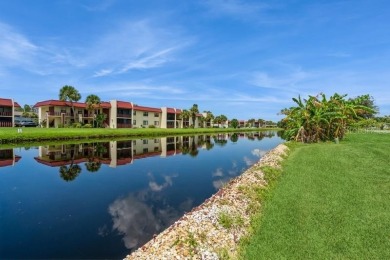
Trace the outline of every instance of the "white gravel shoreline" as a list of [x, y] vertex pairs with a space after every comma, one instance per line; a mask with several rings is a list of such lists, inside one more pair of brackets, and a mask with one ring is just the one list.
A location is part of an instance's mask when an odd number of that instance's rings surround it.
[[238, 244], [241, 238], [248, 234], [251, 216], [259, 209], [260, 203], [254, 199], [251, 193], [254, 189], [263, 187], [267, 185], [261, 167], [266, 166], [279, 167], [282, 157], [288, 149], [284, 144], [280, 144], [266, 154], [254, 165], [239, 176], [230, 181], [230, 182], [202, 204], [186, 214], [172, 225], [130, 255], [126, 256], [126, 260], [135, 259], [218, 259], [222, 257], [236, 257]]

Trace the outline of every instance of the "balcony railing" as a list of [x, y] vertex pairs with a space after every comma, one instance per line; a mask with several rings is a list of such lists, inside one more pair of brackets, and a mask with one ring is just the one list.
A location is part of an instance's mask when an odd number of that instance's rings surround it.
[[117, 114], [117, 117], [120, 118], [131, 118], [131, 114]]
[[0, 122], [0, 127], [12, 127], [12, 122]]
[[132, 124], [128, 124], [118, 123], [117, 126], [117, 128], [131, 128], [132, 126]]
[[0, 112], [0, 116], [12, 116], [12, 112]]
[[70, 113], [56, 112], [48, 112], [48, 115], [51, 116], [62, 116], [60, 115], [65, 114], [65, 116], [70, 116]]

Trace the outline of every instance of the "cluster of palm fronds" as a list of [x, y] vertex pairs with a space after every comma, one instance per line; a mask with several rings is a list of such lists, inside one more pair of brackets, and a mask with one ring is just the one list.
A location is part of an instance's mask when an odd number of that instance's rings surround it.
[[346, 95], [340, 95], [336, 93], [328, 99], [326, 98], [325, 94], [320, 94], [317, 96], [311, 96], [307, 99], [302, 100], [300, 96], [298, 98], [293, 98], [293, 100], [298, 106], [287, 109], [284, 109], [280, 112], [286, 116], [281, 122], [286, 131], [285, 132], [285, 137], [290, 140], [294, 140], [308, 143], [315, 142], [342, 139], [347, 129], [348, 125], [362, 118], [363, 115], [372, 114], [376, 112], [371, 108], [363, 105], [355, 99], [345, 100]]

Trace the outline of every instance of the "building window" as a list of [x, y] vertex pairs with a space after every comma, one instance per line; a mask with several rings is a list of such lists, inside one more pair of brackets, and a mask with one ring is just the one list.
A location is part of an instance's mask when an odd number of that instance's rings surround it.
[[159, 121], [154, 121], [154, 125], [157, 126], [159, 126]]
[[143, 125], [148, 125], [148, 121], [146, 120], [144, 120], [143, 123]]
[[148, 112], [143, 112], [143, 116], [147, 117], [148, 116]]
[[159, 117], [159, 113], [154, 113], [154, 117]]
[[148, 144], [148, 140], [146, 139], [144, 139], [143, 142], [143, 144]]
[[136, 120], [133, 120], [133, 124], [135, 127], [136, 124]]
[[160, 139], [154, 139], [154, 143], [159, 143], [160, 141]]
[[149, 153], [148, 148], [144, 148], [143, 151], [143, 153], [148, 153], [148, 151]]
[[136, 111], [134, 109], [133, 113], [134, 117], [136, 115]]

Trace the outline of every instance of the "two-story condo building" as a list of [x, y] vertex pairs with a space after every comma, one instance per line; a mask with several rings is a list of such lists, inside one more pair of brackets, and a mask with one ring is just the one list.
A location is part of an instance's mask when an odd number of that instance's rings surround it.
[[11, 99], [0, 98], [0, 127], [10, 127], [14, 126], [15, 109], [17, 108], [21, 108], [19, 104]]
[[[104, 126], [112, 128], [136, 128], [153, 126], [157, 128], [181, 128], [190, 126], [190, 119], [181, 119], [179, 116], [182, 111], [181, 109], [171, 108], [166, 107], [158, 108], [149, 107], [136, 105], [131, 102], [112, 100], [108, 102], [103, 102], [89, 110], [86, 103], [54, 100], [47, 100], [36, 103], [34, 106], [38, 111], [39, 123], [47, 127], [57, 127], [77, 122], [91, 124], [96, 116], [100, 114], [105, 114]], [[198, 113], [194, 127], [200, 127], [200, 119], [203, 115]]]

